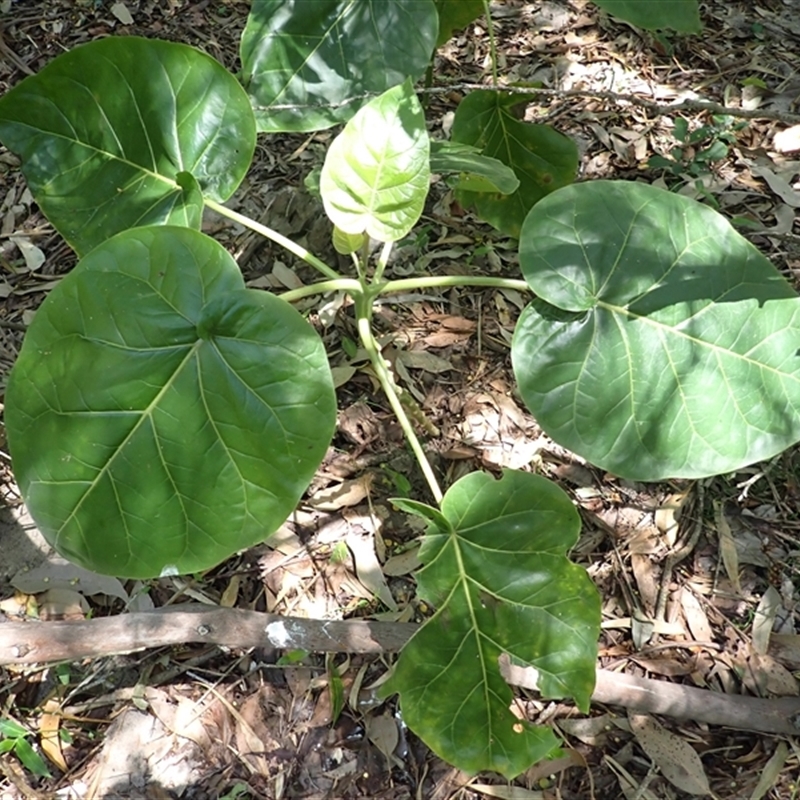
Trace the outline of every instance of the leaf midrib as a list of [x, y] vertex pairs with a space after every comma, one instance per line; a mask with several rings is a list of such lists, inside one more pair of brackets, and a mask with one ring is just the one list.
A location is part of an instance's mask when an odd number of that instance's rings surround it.
[[91, 480], [83, 494], [70, 513], [56, 532], [56, 537], [60, 537], [63, 532], [74, 519], [80, 510], [84, 502], [105, 475], [109, 473], [111, 466], [128, 443], [144, 424], [151, 419], [154, 411], [166, 393], [173, 385], [175, 381], [187, 364], [203, 344], [203, 340], [197, 340], [189, 348], [185, 357], [176, 367], [171, 377], [167, 380], [148, 405], [140, 411], [139, 419], [98, 472], [96, 476]]
[[[595, 310], [599, 309], [635, 321], [639, 321], [657, 330], [664, 335], [677, 337], [713, 352], [731, 358], [738, 359], [760, 369], [770, 372], [779, 377], [790, 379], [800, 384], [800, 375], [781, 371], [767, 364], [708, 341], [698, 338], [676, 328], [653, 319], [649, 316], [637, 314], [624, 307], [598, 300], [595, 305]], [[784, 298], [793, 301], [797, 298]], [[682, 322], [688, 322], [691, 317]]]
[[72, 138], [62, 134], [36, 127], [28, 123], [16, 122], [21, 128], [29, 129], [34, 132], [67, 142], [72, 146], [76, 145], [106, 158], [126, 165], [151, 177], [155, 178], [164, 183], [173, 189], [181, 189], [180, 185], [174, 180], [130, 160], [77, 139]]

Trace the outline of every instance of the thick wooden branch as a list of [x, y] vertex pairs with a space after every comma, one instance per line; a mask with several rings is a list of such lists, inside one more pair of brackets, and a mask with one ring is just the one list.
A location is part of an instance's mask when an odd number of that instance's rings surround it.
[[[145, 612], [74, 622], [0, 622], [0, 665], [16, 665], [74, 660], [141, 651], [149, 648], [190, 643], [202, 643], [239, 648], [267, 647], [325, 652], [377, 653], [399, 651], [417, 629], [417, 625], [363, 621], [324, 621], [287, 617], [235, 609], [186, 604]], [[767, 699], [725, 694], [598, 669], [593, 701], [639, 711], [771, 734], [800, 735], [800, 697]], [[501, 659], [501, 668], [506, 679], [514, 685], [536, 689], [537, 672], [533, 669], [516, 667]]]

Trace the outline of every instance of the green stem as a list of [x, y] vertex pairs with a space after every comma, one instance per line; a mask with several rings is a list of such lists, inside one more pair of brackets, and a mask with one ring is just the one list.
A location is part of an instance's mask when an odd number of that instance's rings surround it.
[[332, 292], [345, 292], [353, 296], [361, 294], [363, 290], [361, 284], [358, 280], [345, 278], [339, 278], [335, 280], [324, 281], [285, 292], [279, 296], [287, 302], [291, 303], [310, 296]]
[[393, 242], [385, 242], [383, 245], [373, 280], [374, 284], [379, 284], [382, 280], [385, 269], [393, 246]]
[[327, 277], [335, 280], [341, 277], [337, 272], [303, 247], [274, 230], [228, 208], [204, 196], [204, 204], [208, 207], [221, 215], [233, 220], [275, 242], [302, 260], [314, 267]]
[[440, 505], [444, 497], [433, 471], [399, 396], [397, 386], [372, 332], [371, 325], [371, 298], [360, 294], [355, 300], [359, 338], [369, 358], [376, 375], [408, 442], [418, 462], [436, 503]]
[[462, 286], [467, 287], [489, 287], [509, 289], [528, 293], [532, 291], [524, 280], [492, 277], [446, 276], [434, 277], [427, 277], [411, 278], [389, 281], [379, 288], [376, 295], [410, 291], [422, 289]]
[[490, 5], [489, 0], [483, 0], [484, 12], [490, 44], [490, 56], [492, 68], [492, 79], [493, 87], [497, 89], [498, 83], [498, 60], [496, 42], [493, 23], [491, 16]]

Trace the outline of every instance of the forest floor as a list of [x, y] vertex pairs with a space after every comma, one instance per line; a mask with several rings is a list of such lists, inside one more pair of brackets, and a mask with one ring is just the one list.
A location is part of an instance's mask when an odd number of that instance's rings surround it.
[[[387, 671], [390, 656], [318, 656], [197, 644], [47, 666], [0, 668], [0, 716], [25, 726], [50, 775], [35, 776], [21, 750], [0, 756], [0, 799], [65, 798], [436, 798], [677, 800], [707, 791], [720, 800], [799, 798], [800, 751], [795, 741], [732, 728], [659, 717], [673, 737], [657, 756], [622, 708], [595, 704], [587, 717], [570, 705], [527, 698], [530, 718], [551, 723], [565, 740], [565, 758], [532, 768], [510, 784], [494, 775], [466, 776], [439, 760], [406, 729], [394, 705], [370, 703], [370, 687]], [[524, 299], [510, 290], [450, 289], [380, 306], [375, 321], [400, 378], [440, 433], [428, 445], [445, 486], [474, 469], [530, 468], [560, 483], [582, 512], [583, 533], [572, 557], [587, 567], [602, 595], [603, 624], [598, 667], [731, 695], [799, 695], [796, 598], [800, 587], [800, 454], [796, 449], [733, 475], [696, 482], [638, 485], [595, 469], [546, 439], [515, 393], [509, 355], [509, 340]], [[713, 204], [792, 281], [800, 279], [800, 132], [789, 130], [800, 114], [800, 18], [795, 0], [712, 0], [703, 4], [703, 35], [655, 37], [608, 18], [586, 0], [493, 3], [503, 79], [542, 86], [525, 119], [553, 124], [580, 145], [580, 178], [643, 180]], [[368, 617], [400, 622], [419, 621], [428, 611], [415, 595], [416, 529], [390, 506], [386, 498], [421, 485], [386, 403], [353, 345], [356, 335], [346, 310], [307, 306], [307, 312], [328, 317], [322, 332], [339, 385], [339, 421], [334, 445], [301, 507], [272, 540], [200, 576], [73, 587], [69, 569], [36, 547], [35, 530], [24, 514], [7, 455], [0, 454], [4, 521], [0, 530], [0, 618], [75, 619], [191, 602], [323, 619]], [[238, 0], [0, 0], [0, 93], [34, 73], [63, 51], [101, 36], [132, 34], [186, 42], [202, 48], [234, 72], [249, 4]], [[0, 392], [37, 306], [74, 262], [74, 255], [38, 211], [11, 154], [0, 148]], [[304, 178], [321, 160], [335, 132], [264, 137], [233, 205], [336, 263], [320, 203], [304, 190]], [[392, 276], [449, 272], [466, 264], [479, 273], [518, 277], [516, 245], [460, 209], [444, 183], [435, 184], [423, 219], [390, 266]], [[454, 37], [437, 55], [428, 113], [432, 132], [443, 137], [466, 86], [490, 82], [489, 46], [480, 21]], [[309, 268], [246, 230], [208, 215], [203, 226], [233, 253], [251, 286], [281, 290], [312, 279]], [[735, 111], [718, 120], [692, 106], [697, 100], [720, 103]], [[334, 684], [344, 691], [345, 709], [333, 720]], [[697, 140], [680, 143], [681, 121]], [[672, 160], [671, 166], [652, 167], [656, 154]], [[770, 646], [770, 630], [782, 636], [782, 648]], [[713, 145], [716, 161], [702, 154]]]

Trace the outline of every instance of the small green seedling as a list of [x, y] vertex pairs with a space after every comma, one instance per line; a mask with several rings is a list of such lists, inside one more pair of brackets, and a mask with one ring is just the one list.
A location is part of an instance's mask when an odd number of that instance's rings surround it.
[[29, 741], [34, 735], [31, 731], [11, 719], [1, 719], [0, 724], [0, 753], [12, 753], [17, 757], [24, 767], [34, 775], [42, 777], [52, 777], [50, 771], [42, 758]]

